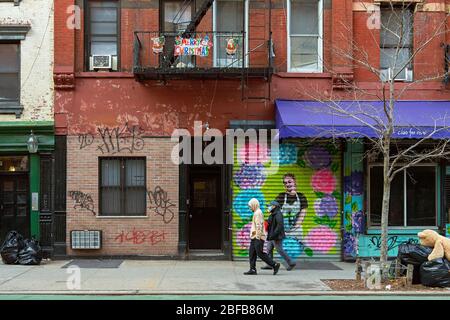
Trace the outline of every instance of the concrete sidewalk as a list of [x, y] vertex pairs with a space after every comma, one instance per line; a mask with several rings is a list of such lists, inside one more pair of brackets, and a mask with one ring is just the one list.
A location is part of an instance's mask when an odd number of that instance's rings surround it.
[[[355, 267], [354, 263], [336, 262], [324, 262], [298, 261], [299, 267], [289, 272], [282, 266], [279, 273], [274, 277], [271, 270], [260, 270], [262, 263], [258, 262], [258, 276], [246, 276], [242, 273], [248, 270], [248, 261], [191, 261], [169, 260], [94, 260], [82, 259], [73, 260], [44, 261], [40, 266], [5, 265], [0, 262], [0, 300], [10, 297], [41, 296], [73, 296], [94, 295], [98, 297], [154, 297], [158, 300], [162, 297], [203, 296], [254, 297], [302, 298], [311, 299], [318, 297], [387, 297], [427, 297], [450, 298], [450, 290], [434, 292], [412, 291], [334, 291], [321, 281], [327, 279], [355, 279]], [[80, 265], [80, 288], [72, 290], [67, 284], [73, 275], [67, 267], [70, 265]]]
[[354, 263], [331, 262], [342, 270], [303, 270], [295, 269], [289, 272], [282, 266], [278, 274], [274, 277], [271, 270], [259, 270], [263, 263], [258, 263], [258, 276], [246, 276], [242, 273], [248, 270], [248, 262], [242, 261], [189, 261], [169, 260], [165, 261], [145, 260], [123, 260], [123, 262], [115, 260], [77, 260], [72, 262], [82, 265], [91, 262], [95, 266], [81, 267], [80, 290], [70, 290], [67, 285], [67, 281], [71, 275], [65, 266], [73, 260], [63, 261], [45, 261], [39, 266], [4, 265], [0, 263], [0, 294], [27, 294], [34, 293], [39, 294], [136, 294], [247, 294], [286, 295], [316, 292], [321, 293], [330, 293], [331, 289], [320, 280], [323, 279], [354, 279]]

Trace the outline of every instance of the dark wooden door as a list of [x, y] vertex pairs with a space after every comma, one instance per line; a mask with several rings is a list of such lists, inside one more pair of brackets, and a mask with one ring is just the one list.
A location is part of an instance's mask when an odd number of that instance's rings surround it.
[[26, 238], [30, 237], [29, 189], [28, 174], [4, 174], [0, 176], [0, 239], [3, 241], [8, 232], [12, 230], [18, 231], [22, 236]]
[[190, 187], [191, 192], [189, 214], [189, 249], [221, 249], [222, 239], [221, 229], [222, 221], [221, 216], [222, 212], [221, 205], [221, 194], [220, 171], [209, 171], [205, 171], [191, 172]]

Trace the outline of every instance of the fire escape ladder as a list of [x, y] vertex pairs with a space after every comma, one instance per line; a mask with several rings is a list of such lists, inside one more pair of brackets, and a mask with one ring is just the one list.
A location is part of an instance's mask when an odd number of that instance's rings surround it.
[[191, 33], [196, 30], [197, 27], [200, 23], [203, 18], [211, 7], [214, 1], [215, 0], [205, 0], [200, 7], [195, 13], [193, 18], [189, 24], [186, 28], [183, 34], [183, 36], [189, 35]]
[[[242, 100], [251, 100], [255, 101], [271, 99], [271, 88], [272, 68], [274, 53], [273, 48], [271, 24], [271, 0], [249, 0], [248, 27], [248, 38], [246, 58], [243, 64], [242, 71], [241, 87], [242, 91]], [[264, 88], [255, 88], [251, 83], [253, 78], [257, 83], [261, 82], [254, 75], [252, 70], [263, 68], [264, 78]]]

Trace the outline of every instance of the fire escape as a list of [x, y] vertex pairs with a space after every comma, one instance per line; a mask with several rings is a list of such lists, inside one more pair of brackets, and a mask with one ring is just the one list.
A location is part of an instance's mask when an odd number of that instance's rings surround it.
[[[185, 15], [195, 4], [195, 0], [184, 0], [178, 10], [173, 16], [170, 21], [175, 30], [168, 31], [164, 30], [134, 31], [134, 63], [133, 70], [135, 77], [138, 81], [154, 80], [197, 79], [237, 79], [241, 80], [242, 100], [261, 99], [270, 99], [270, 83], [273, 70], [272, 63], [273, 56], [271, 22], [271, 9], [270, 0], [247, 0], [248, 4], [243, 0], [242, 30], [236, 31], [209, 29], [202, 21], [209, 10], [213, 8], [214, 0], [204, 0], [194, 13]], [[260, 87], [257, 95], [251, 86], [255, 83], [260, 83], [264, 81], [264, 93]], [[184, 21], [187, 16], [193, 17], [187, 21]]]

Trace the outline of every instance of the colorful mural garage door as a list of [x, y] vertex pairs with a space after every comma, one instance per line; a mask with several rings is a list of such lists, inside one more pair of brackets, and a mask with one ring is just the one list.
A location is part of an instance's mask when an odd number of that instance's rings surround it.
[[[232, 209], [233, 219], [233, 258], [237, 260], [247, 258], [250, 239], [249, 235], [250, 231], [252, 214], [247, 205], [251, 198], [257, 198], [267, 220], [268, 216], [267, 205], [273, 200], [278, 201], [282, 207], [286, 236], [283, 242], [283, 247], [292, 258], [327, 258], [331, 260], [340, 260], [341, 238], [340, 234], [341, 214], [341, 152], [339, 146], [330, 141], [314, 142], [296, 139], [282, 141], [278, 148], [270, 148], [255, 144], [247, 144], [235, 148], [235, 162], [233, 168], [233, 205]], [[277, 170], [273, 170], [275, 161]], [[275, 257], [279, 257], [275, 250]], [[258, 156], [248, 156], [253, 154]]]

